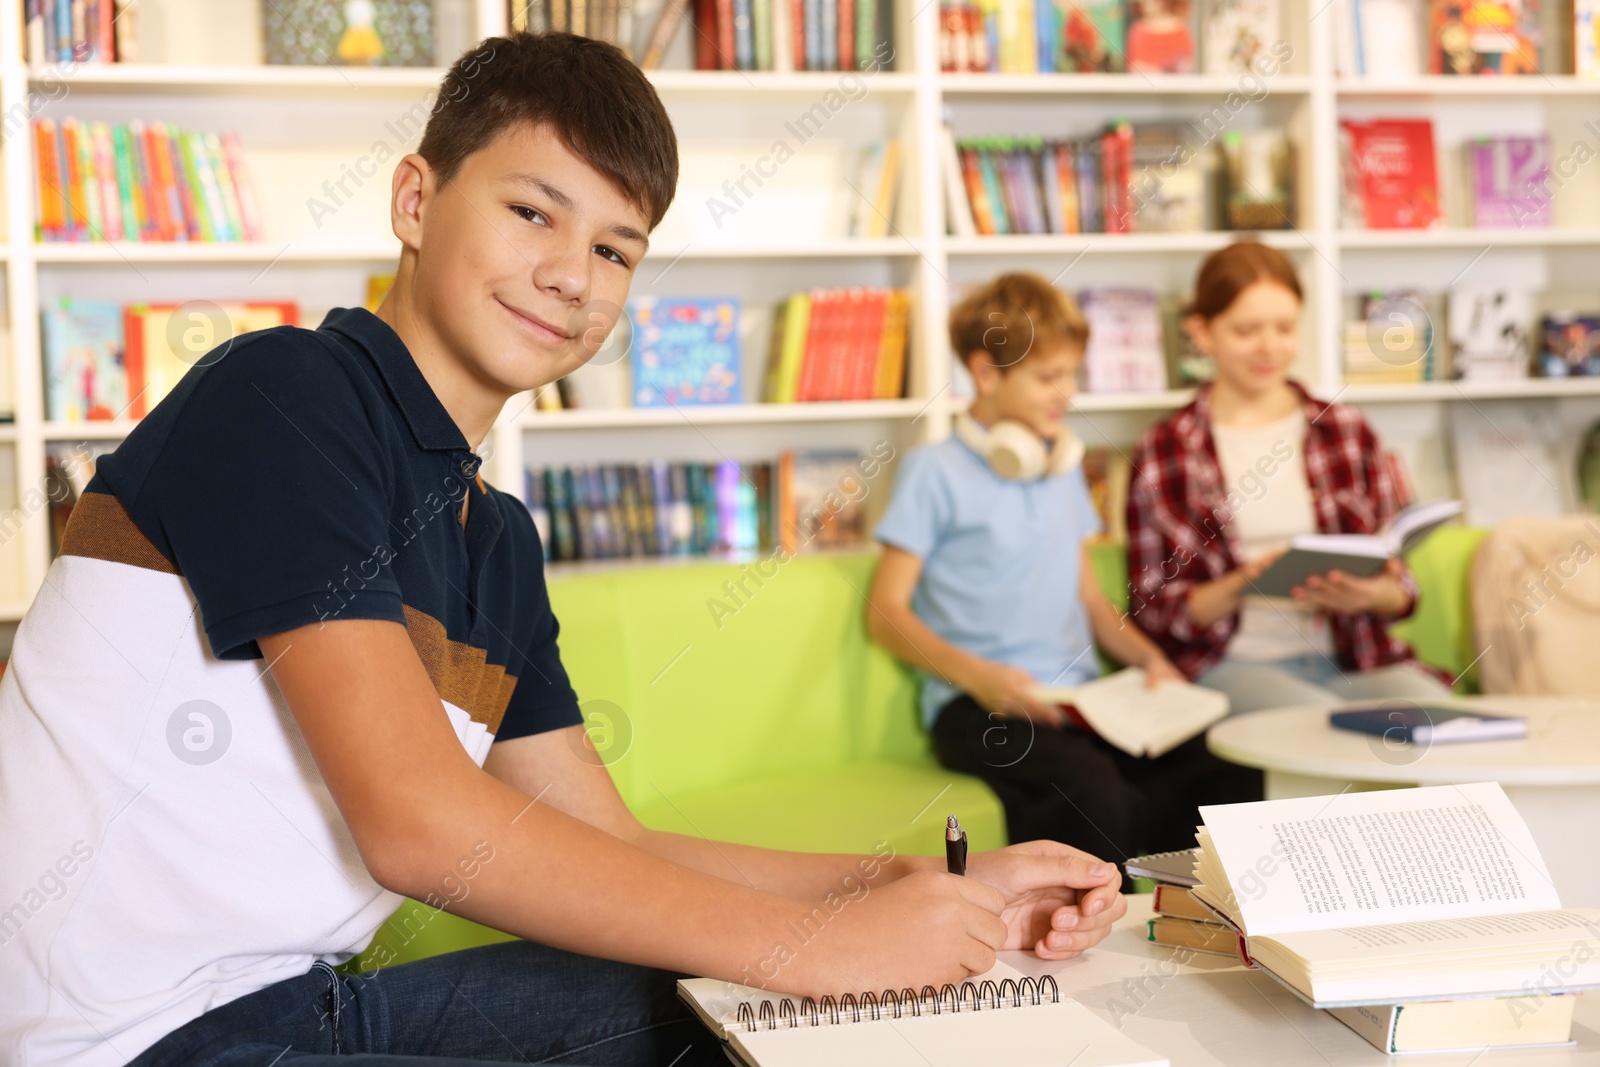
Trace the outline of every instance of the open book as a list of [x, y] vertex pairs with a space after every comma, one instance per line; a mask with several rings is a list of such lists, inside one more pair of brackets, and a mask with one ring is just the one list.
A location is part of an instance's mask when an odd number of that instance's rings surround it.
[[1301, 534], [1292, 539], [1289, 549], [1251, 584], [1250, 593], [1267, 596], [1289, 596], [1292, 589], [1314, 575], [1322, 575], [1336, 569], [1356, 577], [1370, 577], [1382, 571], [1387, 561], [1407, 553], [1439, 526], [1460, 514], [1464, 508], [1461, 501], [1447, 500], [1416, 504], [1401, 510], [1378, 534]]
[[1127, 668], [1077, 687], [1041, 687], [1036, 693], [1041, 700], [1075, 708], [1088, 727], [1102, 738], [1130, 755], [1157, 757], [1197, 735], [1228, 714], [1228, 698], [1217, 691], [1170, 679], [1151, 689], [1146, 686], [1146, 674], [1141, 668]]
[[1563, 908], [1530, 832], [1496, 782], [1390, 790], [1202, 807], [1194, 897], [1243, 934], [1251, 961], [1317, 1008], [1569, 992], [1600, 987], [1600, 908]]
[[969, 1067], [979, 1064], [1004, 1064], [1008, 1067], [1041, 1067], [1071, 1063], [1075, 1067], [1167, 1067], [1169, 1061], [1147, 1050], [1080, 1004], [1064, 999], [1050, 976], [1035, 980], [1000, 960], [991, 970], [957, 985], [882, 993], [813, 999], [787, 997], [712, 979], [679, 980], [679, 995], [723, 1042], [731, 1060], [754, 1067]]

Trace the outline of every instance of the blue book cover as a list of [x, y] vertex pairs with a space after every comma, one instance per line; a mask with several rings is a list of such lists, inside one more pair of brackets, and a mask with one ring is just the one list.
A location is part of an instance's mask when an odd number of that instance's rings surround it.
[[1408, 704], [1403, 706], [1354, 708], [1330, 713], [1330, 724], [1337, 728], [1375, 735], [1396, 743], [1423, 744], [1508, 739], [1526, 737], [1527, 723], [1523, 718], [1472, 711], [1459, 708]]
[[741, 402], [739, 314], [739, 301], [725, 298], [684, 299], [640, 296], [629, 304], [633, 323], [632, 366], [632, 394], [635, 407], [732, 404]]
[[122, 306], [119, 302], [65, 297], [46, 305], [41, 312], [45, 362], [46, 416], [50, 421], [71, 422], [110, 420], [123, 416], [129, 407]]

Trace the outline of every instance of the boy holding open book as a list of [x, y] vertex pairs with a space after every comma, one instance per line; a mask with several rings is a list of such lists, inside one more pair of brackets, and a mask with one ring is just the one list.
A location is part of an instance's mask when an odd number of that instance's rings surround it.
[[1150, 685], [1179, 684], [1183, 678], [1151, 640], [1122, 620], [1093, 578], [1084, 542], [1102, 531], [1081, 468], [1082, 448], [1063, 422], [1089, 333], [1076, 302], [1036, 275], [1010, 274], [977, 289], [951, 311], [950, 343], [971, 372], [977, 394], [969, 412], [959, 415], [954, 437], [908, 454], [876, 536], [885, 548], [871, 591], [868, 627], [874, 639], [923, 673], [922, 715], [943, 764], [983, 779], [1001, 799], [1011, 840], [1054, 839], [1103, 854], [1123, 856], [1192, 846], [1198, 804], [1260, 799], [1260, 772], [1220, 761], [1197, 735], [1154, 759], [1131, 755], [1077, 724], [1040, 689], [1081, 684], [1099, 676], [1096, 644], [1122, 663], [1142, 668]]

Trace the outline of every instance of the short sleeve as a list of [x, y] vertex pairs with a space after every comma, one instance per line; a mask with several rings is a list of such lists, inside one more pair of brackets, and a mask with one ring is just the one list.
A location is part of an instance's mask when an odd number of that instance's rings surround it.
[[578, 700], [560, 656], [558, 642], [560, 627], [552, 608], [543, 570], [543, 555], [537, 532], [523, 505], [514, 502], [508, 509], [516, 526], [518, 539], [524, 546], [515, 556], [522, 572], [515, 577], [520, 589], [530, 600], [534, 631], [520, 659], [515, 656], [506, 669], [518, 679], [494, 738], [496, 742], [542, 733], [583, 723]]
[[924, 449], [910, 452], [901, 465], [890, 501], [874, 532], [874, 536], [879, 542], [900, 548], [920, 558], [927, 558], [953, 519], [953, 501], [931, 453]]
[[[326, 348], [300, 331], [274, 331], [237, 345], [216, 363], [188, 373], [168, 401], [183, 400], [167, 418], [166, 437], [127, 510], [141, 528], [157, 531], [163, 548], [192, 589], [212, 651], [220, 659], [258, 658], [257, 638], [328, 619], [373, 618], [405, 622], [400, 590], [389, 563], [389, 506], [394, 474], [370, 412], [348, 370]], [[100, 465], [115, 492], [117, 471], [113, 455]]]
[[1081, 464], [1068, 473], [1067, 490], [1073, 515], [1076, 517], [1076, 527], [1080, 531], [1079, 541], [1105, 533], [1104, 523], [1090, 493], [1085, 472]]

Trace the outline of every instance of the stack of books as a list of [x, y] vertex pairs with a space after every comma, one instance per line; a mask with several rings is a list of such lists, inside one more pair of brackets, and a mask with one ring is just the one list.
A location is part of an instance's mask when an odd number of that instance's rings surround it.
[[1562, 906], [1534, 838], [1497, 783], [1488, 782], [1202, 807], [1191, 897], [1239, 936], [1248, 965], [1263, 970], [1312, 1007], [1323, 1008], [1385, 1051], [1508, 1048], [1569, 1040], [1574, 993], [1600, 988], [1600, 909]]
[[45, 241], [260, 241], [261, 215], [236, 133], [182, 131], [169, 124], [134, 122], [115, 125], [66, 117], [59, 122], [47, 118], [33, 120], [37, 219], [35, 239]]
[[1445, 376], [1446, 367], [1440, 352], [1442, 337], [1437, 337], [1429, 300], [1417, 290], [1400, 289], [1391, 291], [1373, 290], [1360, 295], [1357, 300], [1356, 319], [1345, 322], [1343, 340], [1344, 379], [1348, 384], [1401, 384], [1440, 379]]
[[1127, 860], [1124, 867], [1130, 876], [1149, 879], [1155, 883], [1153, 902], [1154, 917], [1148, 921], [1148, 940], [1153, 943], [1205, 953], [1226, 956], [1246, 962], [1239, 936], [1193, 896], [1190, 890], [1199, 883], [1193, 872], [1199, 850], [1191, 849], [1143, 856]]

